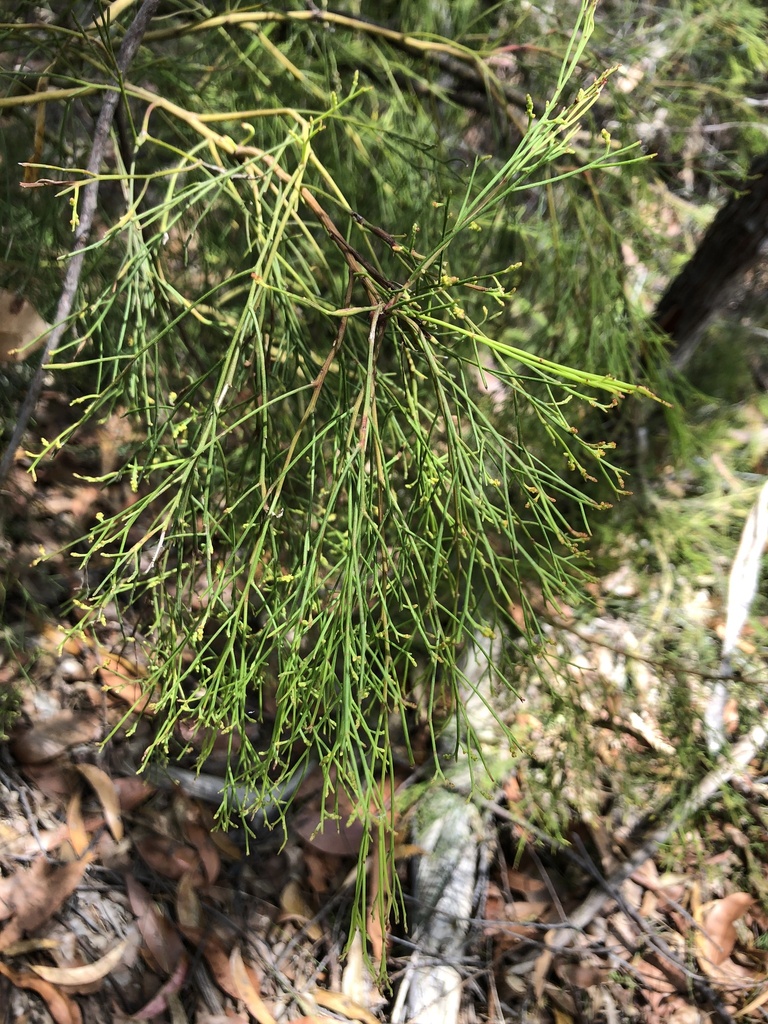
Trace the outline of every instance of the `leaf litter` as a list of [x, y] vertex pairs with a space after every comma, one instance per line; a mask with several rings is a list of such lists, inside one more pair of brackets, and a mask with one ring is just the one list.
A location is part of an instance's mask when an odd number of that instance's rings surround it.
[[[707, 708], [726, 653], [731, 671], [722, 729], [739, 736], [760, 726], [767, 622], [755, 597], [764, 536], [754, 533], [740, 590], [734, 553], [695, 573], [675, 546], [681, 540], [639, 530], [610, 554], [615, 568], [603, 577], [590, 618], [527, 596], [547, 624], [534, 658], [511, 643], [516, 685], [525, 697], [509, 718], [519, 746], [486, 818], [488, 859], [467, 947], [465, 1004], [474, 1000], [480, 1019], [511, 1017], [533, 996], [529, 1021], [750, 1019], [765, 1007], [768, 883], [764, 883], [767, 817], [762, 810], [765, 757], [758, 742], [734, 778], [730, 801], [711, 803], [721, 788], [714, 783], [706, 818], [692, 814], [615, 887], [609, 881], [638, 852], [653, 821], [670, 817], [689, 792], [692, 769], [701, 775]], [[115, 615], [91, 635], [76, 635], [77, 616], [53, 599], [38, 551], [54, 551], [75, 533], [94, 496], [64, 472], [42, 473], [31, 490], [20, 463], [15, 502], [29, 523], [28, 580], [49, 603], [29, 602], [10, 624], [3, 677], [19, 696], [0, 778], [0, 995], [20, 1020], [32, 1006], [57, 1024], [135, 1019], [209, 1021], [386, 1020], [392, 992], [376, 987], [366, 956], [385, 960], [396, 987], [411, 939], [400, 923], [370, 920], [345, 959], [344, 904], [350, 898], [349, 875], [363, 837], [353, 806], [321, 826], [321, 788], [311, 773], [302, 780], [286, 844], [278, 829], [217, 833], [214, 806], [182, 791], [175, 781], [137, 775], [153, 726], [153, 695], [146, 686], [140, 648]], [[655, 494], [661, 513], [705, 515], [699, 482], [666, 476]], [[731, 535], [763, 516], [764, 490], [749, 520], [749, 493], [712, 518]], [[408, 844], [409, 812], [403, 801], [398, 883], [408, 892], [412, 868], [425, 851]], [[211, 739], [190, 724], [180, 726], [174, 757], [183, 768], [188, 750]], [[725, 452], [712, 463], [720, 481], [738, 481]], [[59, 560], [56, 595], [80, 587]], [[229, 743], [213, 736], [211, 765], [225, 766]], [[413, 771], [406, 763], [390, 798], [400, 801]], [[125, 500], [118, 485], [99, 492], [101, 505]], [[599, 886], [608, 887], [596, 913], [583, 912]], [[743, 411], [751, 426], [737, 446], [753, 437], [755, 408]], [[739, 614], [739, 629], [722, 613], [729, 601]], [[730, 593], [717, 584], [730, 574]]]

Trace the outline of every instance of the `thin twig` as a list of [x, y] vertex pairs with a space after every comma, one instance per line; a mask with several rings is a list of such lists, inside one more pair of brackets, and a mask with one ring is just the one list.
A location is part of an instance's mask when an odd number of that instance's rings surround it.
[[[74, 302], [85, 258], [85, 246], [93, 224], [99, 191], [99, 181], [90, 181], [82, 188], [82, 203], [73, 244], [55, 317], [56, 324], [47, 339], [40, 363], [22, 404], [12, 436], [0, 465], [0, 485], [4, 481], [12, 465], [18, 448], [39, 400], [48, 363], [66, 330]], [[160, 0], [145, 0], [126, 33], [116, 59], [117, 78], [122, 79], [135, 56]], [[90, 175], [98, 175], [103, 159], [112, 123], [121, 94], [120, 90], [109, 90], [104, 98], [95, 129], [87, 170]]]
[[634, 854], [606, 879], [604, 883], [592, 890], [576, 911], [570, 915], [571, 928], [556, 932], [548, 944], [551, 953], [566, 947], [575, 935], [582, 931], [597, 917], [616, 889], [648, 860], [654, 857], [660, 847], [691, 817], [709, 803], [734, 776], [745, 768], [759, 750], [764, 747], [768, 736], [768, 714], [749, 733], [738, 742], [716, 768], [708, 773], [688, 798], [676, 808], [667, 822], [654, 831]]
[[[571, 622], [549, 614], [545, 611], [537, 613], [540, 620], [585, 642], [637, 662], [651, 666], [660, 670], [689, 675], [703, 680], [719, 682], [732, 679], [734, 673], [726, 674], [721, 664], [717, 671], [704, 669], [668, 656], [644, 655], [639, 650], [617, 643], [612, 642], [599, 634], [591, 634], [580, 629]], [[766, 680], [762, 677], [746, 676], [740, 672], [739, 681], [746, 685], [753, 684], [757, 686], [764, 686]]]

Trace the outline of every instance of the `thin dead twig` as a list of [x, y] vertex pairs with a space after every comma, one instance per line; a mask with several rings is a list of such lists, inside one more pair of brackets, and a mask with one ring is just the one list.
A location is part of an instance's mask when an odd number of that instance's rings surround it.
[[[84, 185], [79, 219], [55, 317], [55, 326], [47, 338], [40, 363], [22, 404], [11, 439], [0, 464], [0, 485], [6, 479], [30, 419], [37, 405], [45, 378], [46, 367], [66, 330], [83, 268], [85, 253], [84, 248], [91, 230], [96, 210], [100, 182], [93, 180]], [[116, 59], [116, 71], [121, 80], [135, 56], [151, 20], [161, 0], [145, 0], [125, 35]], [[98, 175], [105, 151], [112, 123], [121, 94], [119, 90], [110, 89], [105, 95], [96, 125], [87, 170], [89, 175]]]

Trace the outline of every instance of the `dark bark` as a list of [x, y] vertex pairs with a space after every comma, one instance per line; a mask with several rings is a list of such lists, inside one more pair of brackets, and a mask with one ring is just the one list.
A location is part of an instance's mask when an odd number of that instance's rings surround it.
[[719, 212], [692, 257], [681, 272], [669, 285], [654, 314], [654, 323], [672, 338], [670, 350], [672, 364], [678, 370], [683, 368], [692, 356], [709, 321], [716, 312], [724, 307], [731, 295], [760, 256], [762, 247], [768, 236], [768, 154], [764, 154], [753, 161], [748, 176], [739, 190]]

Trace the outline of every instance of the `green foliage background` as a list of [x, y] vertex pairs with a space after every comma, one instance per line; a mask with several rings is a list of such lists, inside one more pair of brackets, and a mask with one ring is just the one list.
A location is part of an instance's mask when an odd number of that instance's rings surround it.
[[[121, 88], [125, 105], [101, 184], [101, 207], [72, 328], [52, 367], [83, 413], [74, 426], [35, 455], [42, 460], [69, 443], [84, 423], [117, 414], [132, 419], [144, 437], [101, 482], [129, 481], [135, 500], [111, 517], [99, 517], [73, 551], [94, 583], [78, 602], [79, 628], [96, 628], [106, 608], [119, 608], [144, 648], [160, 724], [151, 754], [174, 754], [174, 727], [185, 718], [233, 738], [228, 782], [245, 784], [260, 802], [314, 758], [322, 765], [329, 795], [345, 788], [366, 819], [386, 826], [366, 833], [392, 852], [385, 784], [393, 775], [392, 729], [407, 731], [417, 689], [437, 730], [437, 708], [456, 690], [462, 649], [478, 631], [494, 630], [517, 605], [531, 635], [537, 628], [526, 594], [532, 586], [551, 599], [580, 599], [590, 513], [606, 507], [627, 488], [610, 447], [610, 417], [621, 398], [637, 391], [670, 395], [661, 342], [646, 322], [653, 298], [692, 240], [660, 215], [679, 204], [681, 224], [705, 218], [723, 177], [736, 176], [764, 141], [749, 91], [768, 64], [764, 11], [751, 3], [603, 4], [591, 39], [595, 4], [341, 3], [334, 12], [231, 3], [226, 14], [200, 4], [166, 2], [125, 82], [114, 81], [114, 51], [131, 11], [108, 26], [77, 23], [75, 5], [33, 25], [25, 8], [0, 26], [3, 76], [4, 280], [51, 311], [77, 210], [91, 128], [105, 88]], [[268, 709], [275, 718], [263, 745], [249, 742], [245, 729]], [[39, 187], [20, 190], [18, 164], [34, 156]], [[716, 137], [705, 134], [709, 120], [733, 125]]]

